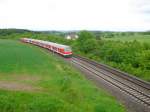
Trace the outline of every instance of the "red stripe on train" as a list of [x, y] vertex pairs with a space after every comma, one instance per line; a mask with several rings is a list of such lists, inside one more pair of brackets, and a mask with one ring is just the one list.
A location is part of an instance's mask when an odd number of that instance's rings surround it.
[[72, 54], [72, 52], [65, 52], [62, 54]]

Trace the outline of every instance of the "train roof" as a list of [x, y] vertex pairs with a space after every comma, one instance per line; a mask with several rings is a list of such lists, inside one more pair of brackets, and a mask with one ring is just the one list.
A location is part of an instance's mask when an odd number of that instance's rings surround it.
[[55, 46], [61, 48], [68, 48], [69, 47], [70, 49], [70, 46], [60, 44], [52, 42], [41, 40], [36, 39], [24, 38], [25, 39], [38, 42], [46, 44]]

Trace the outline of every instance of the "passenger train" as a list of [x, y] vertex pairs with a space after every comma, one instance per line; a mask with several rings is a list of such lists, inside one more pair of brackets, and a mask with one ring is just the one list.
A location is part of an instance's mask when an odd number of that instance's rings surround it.
[[48, 49], [53, 52], [57, 53], [65, 57], [71, 57], [72, 56], [72, 52], [71, 47], [67, 46], [68, 45], [63, 45], [51, 42], [47, 41], [40, 40], [28, 38], [21, 38], [21, 41], [27, 43], [33, 44], [44, 48]]

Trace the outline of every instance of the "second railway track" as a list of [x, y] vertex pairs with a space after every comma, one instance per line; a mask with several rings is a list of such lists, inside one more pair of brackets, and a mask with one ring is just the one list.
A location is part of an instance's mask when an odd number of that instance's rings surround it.
[[150, 109], [150, 87], [149, 83], [133, 77], [132, 76], [130, 80], [130, 76], [121, 76], [124, 75], [122, 72], [115, 74], [113, 69], [111, 67], [110, 70], [107, 66], [99, 64], [85, 58], [78, 56], [73, 56], [71, 60], [71, 61], [79, 67], [85, 70], [86, 70], [97, 77], [105, 81], [111, 85], [116, 87], [122, 91], [123, 92], [129, 95], [137, 101], [142, 105], [149, 109]]

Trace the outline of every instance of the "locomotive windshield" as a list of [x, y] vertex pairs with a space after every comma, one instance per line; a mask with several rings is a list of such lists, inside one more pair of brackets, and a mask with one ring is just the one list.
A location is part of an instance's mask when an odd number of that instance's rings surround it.
[[65, 50], [65, 51], [70, 52], [72, 51], [70, 47], [66, 47]]

